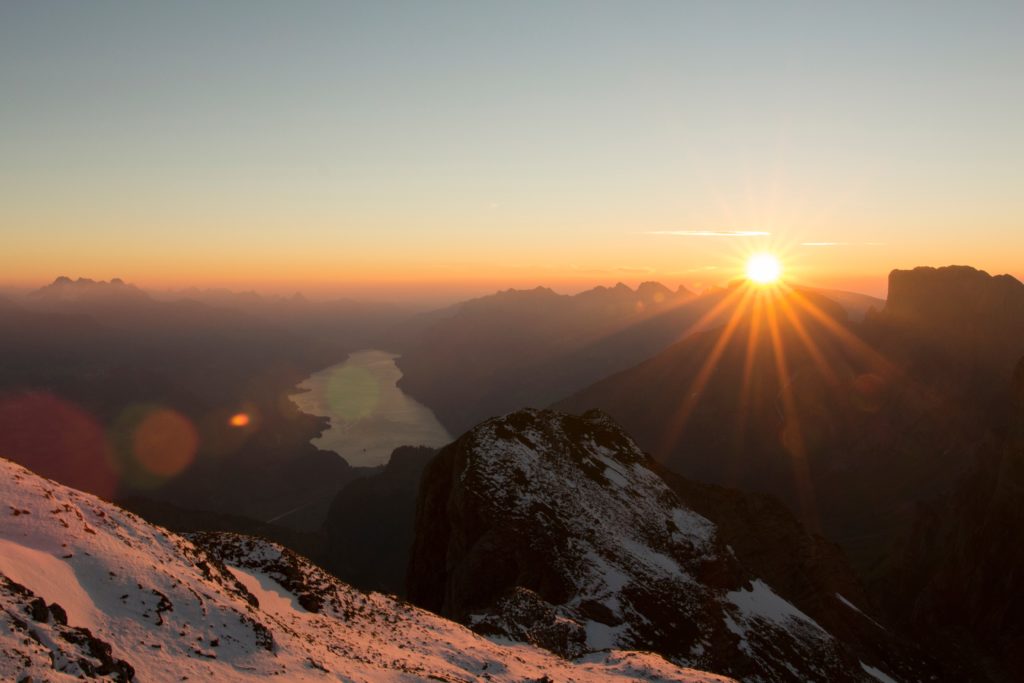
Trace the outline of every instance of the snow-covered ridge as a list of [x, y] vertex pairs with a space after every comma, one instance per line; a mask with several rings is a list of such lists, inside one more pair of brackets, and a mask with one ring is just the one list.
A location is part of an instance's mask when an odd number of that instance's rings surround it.
[[79, 676], [142, 681], [202, 680], [245, 681], [277, 675], [288, 681], [414, 681], [537, 680], [547, 676], [559, 681], [645, 680], [676, 681], [725, 681], [722, 677], [678, 667], [653, 654], [610, 650], [571, 662], [529, 645], [495, 642], [430, 613], [385, 596], [359, 592], [280, 547], [264, 541], [223, 534], [198, 536], [190, 540], [158, 528], [115, 506], [37, 476], [5, 459], [0, 462], [0, 618], [0, 680], [77, 680]]

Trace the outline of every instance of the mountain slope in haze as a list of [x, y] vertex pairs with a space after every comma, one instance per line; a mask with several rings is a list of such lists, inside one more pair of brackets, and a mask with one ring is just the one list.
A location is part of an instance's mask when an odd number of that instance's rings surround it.
[[887, 302], [883, 299], [860, 293], [834, 289], [802, 287], [803, 290], [822, 296], [835, 302], [844, 308], [850, 320], [859, 322], [865, 318], [871, 310], [881, 311]]
[[[648, 359], [689, 334], [721, 325], [730, 313], [727, 290], [717, 290], [696, 296], [682, 289], [673, 292], [658, 283], [648, 282], [633, 290], [621, 284], [611, 288], [599, 287], [574, 296], [558, 295], [547, 289], [503, 292], [438, 311], [421, 320], [418, 332], [399, 336], [403, 356], [397, 361], [404, 374], [399, 386], [432, 409], [450, 432], [458, 434], [484, 419], [523, 407], [542, 407], [607, 376]], [[827, 292], [859, 319], [872, 306], [880, 308], [881, 300], [845, 292]]]
[[[398, 386], [428, 406], [451, 433], [459, 433], [485, 418], [527, 405], [543, 405], [572, 389], [539, 371], [543, 365], [618, 330], [672, 308], [692, 298], [692, 294], [681, 288], [674, 292], [657, 283], [643, 283], [635, 291], [621, 283], [612, 288], [600, 287], [571, 296], [558, 294], [549, 289], [509, 290], [463, 303], [451, 314], [436, 320], [396, 362], [404, 374]], [[588, 376], [588, 381], [608, 373], [601, 365]]]
[[[907, 316], [903, 280], [923, 273], [925, 280], [908, 291], [929, 290], [929, 270], [893, 273], [895, 285], [885, 309], [857, 324], [829, 307], [828, 300], [797, 291], [757, 295], [765, 301], [759, 314], [756, 304], [737, 320], [730, 335], [727, 327], [692, 335], [643, 363], [598, 382], [555, 405], [569, 411], [602, 408], [618, 421], [659, 461], [677, 472], [703, 481], [777, 495], [808, 524], [841, 543], [862, 569], [871, 568], [914, 523], [917, 502], [946, 492], [969, 465], [993, 424], [993, 407], [1005, 398], [995, 367], [1006, 367], [1004, 347], [1017, 347], [1024, 354], [1024, 336], [1015, 336], [1019, 321], [1001, 296], [935, 296], [947, 305], [940, 320]], [[1018, 289], [974, 270], [966, 276], [1000, 291]], [[960, 268], [934, 270], [953, 292], [964, 273]], [[992, 307], [991, 323], [975, 327], [977, 301]], [[942, 330], [967, 329], [957, 333], [969, 341], [951, 346]], [[995, 363], [977, 363], [969, 359], [995, 359]]]
[[[714, 670], [749, 681], [829, 680], [864, 681], [869, 669], [914, 678], [921, 677], [920, 658], [853, 602], [860, 593], [840, 594], [838, 588], [858, 590], [852, 578], [843, 583], [841, 567], [826, 592], [804, 602], [852, 635], [844, 640], [777, 592], [763, 577], [750, 573], [721, 527], [692, 509], [651, 469], [652, 463], [611, 419], [597, 412], [577, 417], [551, 411], [524, 410], [484, 422], [441, 451], [424, 473], [417, 510], [416, 536], [408, 578], [408, 597], [412, 602], [472, 626], [478, 632], [529, 642], [569, 656], [610, 647], [651, 649], [679, 664]], [[750, 560], [767, 549], [748, 539], [741, 551]], [[692, 489], [690, 497], [708, 497]]]
[[279, 675], [282, 680], [447, 681], [485, 679], [503, 681], [539, 680], [546, 676], [565, 681], [647, 680], [652, 681], [725, 681], [719, 676], [681, 669], [652, 654], [610, 650], [573, 663], [527, 645], [497, 644], [430, 613], [380, 595], [357, 592], [296, 555], [266, 541], [227, 534], [199, 535], [190, 540], [150, 525], [119, 508], [37, 476], [7, 460], [0, 460], [0, 495], [5, 505], [0, 537], [0, 677], [6, 680], [70, 680], [99, 676], [110, 680], [167, 681], [192, 680], [251, 681]]

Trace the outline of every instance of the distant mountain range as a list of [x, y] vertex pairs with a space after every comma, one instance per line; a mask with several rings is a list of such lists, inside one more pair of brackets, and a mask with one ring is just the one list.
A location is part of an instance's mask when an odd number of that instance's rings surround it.
[[[400, 387], [430, 407], [450, 432], [459, 434], [481, 420], [525, 406], [544, 407], [596, 381], [648, 359], [689, 334], [721, 325], [721, 317], [708, 315], [728, 296], [728, 290], [716, 290], [699, 296], [681, 288], [673, 292], [658, 283], [648, 282], [633, 290], [621, 283], [611, 288], [600, 287], [572, 296], [560, 295], [548, 289], [512, 290], [466, 302], [430, 319], [417, 334], [403, 340], [403, 351], [398, 363], [403, 372]], [[884, 302], [862, 295], [838, 292], [833, 294], [850, 305], [854, 315], [862, 317], [868, 309]]]

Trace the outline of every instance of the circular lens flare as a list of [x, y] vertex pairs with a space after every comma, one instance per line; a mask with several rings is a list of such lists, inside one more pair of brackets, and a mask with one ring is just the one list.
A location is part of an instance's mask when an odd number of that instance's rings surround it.
[[158, 409], [146, 415], [139, 424], [132, 437], [132, 450], [136, 460], [140, 464], [151, 474], [165, 479], [179, 474], [193, 461], [198, 445], [198, 435], [188, 419], [175, 411], [167, 409]]
[[229, 422], [230, 426], [237, 428], [245, 427], [249, 425], [251, 421], [250, 417], [247, 413], [242, 412], [234, 414], [230, 417]]
[[764, 285], [774, 283], [780, 278], [782, 271], [782, 267], [778, 260], [774, 255], [766, 253], [758, 253], [750, 257], [747, 262], [746, 269], [747, 278], [755, 283]]

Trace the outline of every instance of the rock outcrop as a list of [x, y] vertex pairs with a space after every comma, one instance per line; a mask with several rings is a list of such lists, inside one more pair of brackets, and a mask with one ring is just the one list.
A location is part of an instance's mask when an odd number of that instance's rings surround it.
[[[695, 489], [681, 496], [652, 469], [653, 463], [611, 419], [596, 411], [577, 417], [552, 411], [523, 410], [479, 425], [440, 452], [424, 473], [417, 510], [416, 538], [409, 570], [408, 598], [417, 604], [467, 624], [480, 632], [525, 641], [570, 657], [617, 646], [653, 650], [682, 665], [711, 668], [749, 681], [827, 680], [864, 681], [866, 666], [899, 677], [921, 675], [908, 651], [870, 614], [859, 589], [837, 551], [828, 546], [801, 548], [737, 537], [738, 551], [726, 531], [736, 532], [744, 521], [718, 525], [683, 499], [703, 498], [706, 513], [722, 516], [721, 502]], [[814, 575], [810, 595], [800, 598], [828, 620], [828, 627], [784, 597], [764, 576], [782, 580], [795, 565]], [[796, 575], [785, 581], [785, 592], [799, 595], [803, 577]], [[779, 541], [801, 533], [790, 517], [790, 527], [774, 536]], [[825, 556], [822, 570], [815, 566], [815, 553]], [[751, 571], [744, 561], [765, 571], [765, 576]], [[785, 516], [778, 504], [772, 514]]]
[[1004, 378], [1024, 351], [1024, 284], [1008, 274], [994, 276], [968, 266], [948, 266], [940, 268], [920, 267], [909, 270], [893, 270], [889, 277], [889, 295], [885, 309], [875, 320], [883, 325], [887, 342], [910, 361], [918, 363], [927, 362], [946, 366], [945, 370], [955, 372], [959, 382], [975, 379], [986, 382], [998, 381]]

